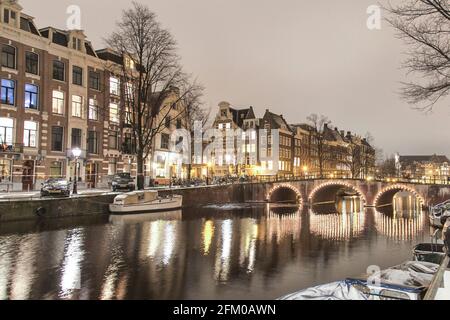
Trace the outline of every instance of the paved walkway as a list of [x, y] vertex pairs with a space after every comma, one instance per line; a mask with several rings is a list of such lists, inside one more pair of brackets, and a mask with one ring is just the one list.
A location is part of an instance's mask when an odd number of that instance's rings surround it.
[[[18, 200], [22, 200], [29, 199], [31, 200], [36, 199], [40, 199], [40, 191], [34, 191], [30, 192], [16, 192], [4, 193], [0, 193], [0, 201]], [[102, 194], [111, 192], [111, 190], [109, 189], [91, 189], [87, 190], [78, 190], [78, 193], [80, 196], [85, 195], [91, 195]]]

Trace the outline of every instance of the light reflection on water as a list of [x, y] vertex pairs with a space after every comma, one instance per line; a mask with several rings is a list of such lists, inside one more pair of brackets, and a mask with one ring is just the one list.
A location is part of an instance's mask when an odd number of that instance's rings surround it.
[[53, 229], [51, 225], [38, 232], [30, 229], [28, 234], [7, 235], [5, 229], [0, 229], [0, 299], [265, 299], [273, 299], [303, 288], [363, 273], [369, 265], [377, 264], [385, 268], [411, 258], [411, 249], [416, 243], [428, 240], [426, 215], [421, 210], [405, 217], [385, 214], [368, 209], [362, 212], [322, 215], [304, 209], [271, 207], [265, 206], [235, 206], [231, 208], [201, 208], [156, 215], [117, 217], [92, 224], [84, 222]]

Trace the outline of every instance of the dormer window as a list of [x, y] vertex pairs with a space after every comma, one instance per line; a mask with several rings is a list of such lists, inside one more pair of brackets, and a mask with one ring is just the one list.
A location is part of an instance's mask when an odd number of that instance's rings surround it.
[[17, 12], [9, 9], [4, 9], [3, 16], [3, 21], [4, 23], [9, 24], [11, 22], [15, 23], [17, 19]]
[[81, 39], [79, 39], [75, 37], [73, 37], [72, 40], [72, 48], [75, 50], [81, 51], [82, 47], [82, 43]]

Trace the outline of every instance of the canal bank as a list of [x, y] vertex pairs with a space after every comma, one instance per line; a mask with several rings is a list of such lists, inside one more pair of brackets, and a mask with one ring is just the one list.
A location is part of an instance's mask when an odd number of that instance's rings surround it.
[[[106, 193], [104, 194], [85, 195], [68, 198], [42, 199], [14, 199], [0, 202], [0, 222], [18, 221], [47, 218], [76, 217], [105, 215], [109, 213], [108, 208], [118, 193]], [[162, 189], [158, 190], [161, 196], [166, 196], [171, 194], [183, 196], [183, 207], [189, 207], [216, 204], [235, 203], [245, 202], [244, 193], [244, 185], [237, 185], [208, 186], [204, 187], [172, 189]]]

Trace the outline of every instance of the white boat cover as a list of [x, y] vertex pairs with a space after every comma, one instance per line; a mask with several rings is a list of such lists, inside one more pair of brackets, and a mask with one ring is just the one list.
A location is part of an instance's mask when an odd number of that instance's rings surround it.
[[413, 261], [409, 261], [400, 265], [381, 271], [381, 281], [384, 283], [414, 287], [427, 287], [430, 285], [434, 275], [439, 269], [439, 265], [431, 263], [425, 262]]
[[[439, 270], [439, 265], [427, 262], [409, 261], [400, 265], [381, 271], [380, 276], [381, 283], [386, 284], [419, 288], [426, 287], [430, 285], [434, 275]], [[341, 281], [323, 285], [297, 292], [286, 296], [279, 300], [368, 300], [368, 297], [354, 287], [344, 281]], [[368, 275], [359, 279], [368, 279]]]
[[304, 290], [293, 294], [291, 294], [279, 299], [280, 300], [367, 300], [366, 296], [352, 286], [349, 285], [343, 281], [338, 281], [340, 282], [336, 282], [315, 287]]

